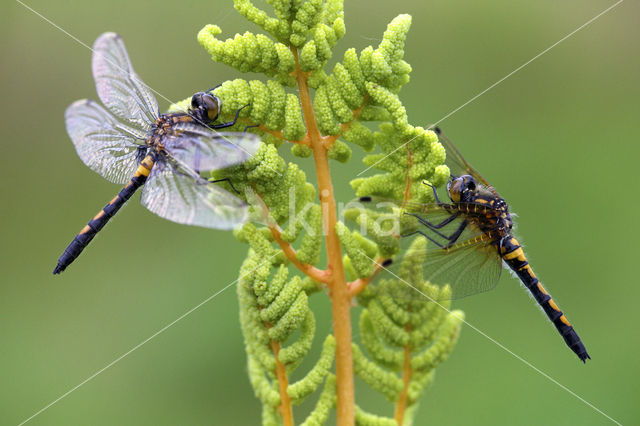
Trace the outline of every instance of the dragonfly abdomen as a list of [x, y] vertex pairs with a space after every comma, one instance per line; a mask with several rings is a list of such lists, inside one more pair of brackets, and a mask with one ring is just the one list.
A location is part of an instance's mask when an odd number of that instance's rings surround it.
[[516, 239], [511, 236], [507, 236], [502, 239], [502, 243], [500, 247], [500, 255], [505, 262], [518, 276], [523, 283], [532, 294], [550, 320], [554, 325], [569, 347], [583, 362], [590, 358], [581, 340], [566, 317], [537, 278], [527, 260], [522, 248]]
[[154, 159], [151, 155], [147, 155], [141, 162], [134, 175], [126, 186], [76, 235], [60, 257], [52, 274], [60, 274], [76, 259], [95, 236], [117, 212], [145, 182], [154, 163]]

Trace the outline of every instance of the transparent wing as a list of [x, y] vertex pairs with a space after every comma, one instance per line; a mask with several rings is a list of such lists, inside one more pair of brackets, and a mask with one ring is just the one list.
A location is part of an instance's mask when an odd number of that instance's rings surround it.
[[[466, 208], [468, 207], [472, 210], [473, 203], [460, 204], [432, 203], [415, 203], [411, 202], [399, 203], [393, 200], [379, 197], [362, 197], [357, 201], [352, 201], [345, 208], [367, 210], [382, 229], [393, 230], [392, 234], [399, 237], [420, 232], [426, 233], [433, 240], [443, 246], [475, 237], [484, 233], [477, 227], [476, 222]], [[479, 213], [488, 208], [486, 205], [476, 204]], [[446, 239], [457, 232], [455, 241]], [[466, 222], [465, 226], [461, 228], [462, 222]]]
[[393, 293], [391, 296], [396, 299], [414, 300], [423, 298], [429, 283], [441, 286], [449, 285], [451, 289], [450, 298], [459, 298], [490, 290], [496, 286], [501, 273], [501, 259], [493, 242], [495, 238], [491, 231], [485, 232], [478, 227], [477, 222], [468, 212], [464, 205], [435, 203], [429, 204], [407, 203], [401, 207], [395, 207], [392, 201], [375, 198], [363, 204], [371, 211], [375, 212], [375, 219], [383, 223], [395, 220], [399, 223], [394, 227], [400, 244], [399, 253], [385, 272], [381, 273], [381, 287]]
[[202, 171], [210, 171], [224, 168], [242, 163], [252, 157], [259, 147], [260, 139], [256, 135], [248, 133], [218, 132], [205, 127], [190, 123], [179, 123], [172, 128], [177, 134], [168, 136], [163, 139], [163, 146], [173, 157], [193, 170]]
[[142, 81], [135, 72], [131, 64], [124, 44], [120, 36], [114, 33], [103, 33], [95, 42], [93, 46], [93, 55], [92, 66], [97, 92], [103, 104], [119, 118], [125, 122], [140, 129], [147, 131], [158, 116], [158, 107], [157, 102], [150, 89]]
[[406, 245], [404, 237], [414, 233], [426, 235], [435, 246], [452, 246], [473, 239], [484, 233], [478, 226], [473, 217], [468, 216], [464, 210], [464, 206], [452, 204], [422, 204], [408, 205], [401, 211], [403, 215], [402, 222], [401, 245]]
[[451, 173], [457, 177], [466, 174], [473, 176], [477, 182], [480, 182], [490, 192], [498, 196], [497, 192], [493, 187], [471, 164], [467, 162], [451, 141], [438, 126], [433, 128], [438, 136], [438, 140], [442, 144], [446, 151], [446, 163], [451, 171]]
[[466, 240], [448, 249], [441, 248], [427, 240], [424, 236], [418, 234], [410, 237], [410, 247], [402, 251], [384, 274], [388, 278], [394, 278], [399, 285], [391, 286], [395, 289], [394, 298], [408, 300], [419, 300], [426, 297], [421, 290], [426, 283], [442, 287], [448, 285], [451, 291], [450, 295], [442, 299], [457, 299], [493, 289], [497, 285], [502, 269], [501, 259], [498, 255], [495, 246], [491, 244], [491, 238], [480, 235], [470, 240]]
[[191, 170], [167, 158], [161, 158], [154, 166], [142, 192], [141, 203], [152, 212], [164, 218], [178, 223], [218, 229], [231, 229], [246, 220], [247, 212], [247, 206], [243, 201], [215, 185], [210, 183]]
[[428, 251], [424, 266], [425, 276], [431, 283], [447, 284], [451, 286], [453, 300], [493, 289], [497, 285], [502, 269], [501, 260], [494, 245], [489, 241], [480, 239], [477, 243], [471, 244], [464, 242], [448, 250], [440, 249]]
[[96, 102], [89, 100], [78, 100], [68, 107], [65, 114], [66, 127], [78, 154], [83, 162], [91, 169], [112, 183], [123, 184], [127, 183], [137, 168], [136, 154], [138, 147], [145, 144], [144, 135], [140, 130], [136, 130], [122, 124]]

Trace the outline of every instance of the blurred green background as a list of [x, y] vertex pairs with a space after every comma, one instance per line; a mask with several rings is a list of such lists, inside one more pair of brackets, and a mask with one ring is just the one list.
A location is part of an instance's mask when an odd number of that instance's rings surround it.
[[[585, 366], [578, 361], [515, 279], [505, 273], [497, 290], [455, 303], [475, 326], [622, 424], [640, 424], [638, 270], [638, 135], [640, 131], [639, 5], [628, 0], [441, 123], [469, 160], [496, 186], [519, 216], [519, 232], [535, 270], [577, 328], [593, 359]], [[96, 96], [90, 69], [91, 52], [19, 4], [6, 2], [0, 29], [2, 104], [0, 291], [0, 425], [21, 422], [220, 289], [234, 281], [246, 248], [227, 233], [181, 226], [160, 219], [132, 201], [63, 276], [51, 276], [56, 260], [75, 233], [119, 190], [82, 165], [64, 129], [63, 111], [74, 99]], [[335, 60], [346, 48], [376, 45], [388, 22], [399, 13], [412, 13], [413, 25], [406, 47], [406, 60], [413, 65], [412, 81], [401, 94], [414, 126], [433, 123], [614, 3], [601, 0], [577, 2], [444, 1], [346, 1], [347, 36], [336, 45]], [[261, 410], [248, 382], [233, 286], [32, 420], [31, 425], [194, 424], [258, 424]], [[213, 63], [195, 41], [197, 31], [209, 22], [222, 26], [224, 38], [254, 27], [233, 11], [232, 1], [123, 1], [95, 2], [30, 0], [27, 4], [89, 45], [104, 30], [122, 34], [136, 70], [149, 85], [174, 101], [240, 74]], [[415, 424], [456, 425], [601, 425], [611, 421], [471, 329], [465, 326], [458, 346], [423, 398]], [[344, 201], [353, 198], [347, 182], [363, 169], [357, 149], [350, 165], [333, 164], [337, 194]], [[331, 328], [326, 297], [312, 298], [318, 317], [317, 351], [321, 339]], [[359, 405], [382, 414], [384, 399], [358, 382]]]

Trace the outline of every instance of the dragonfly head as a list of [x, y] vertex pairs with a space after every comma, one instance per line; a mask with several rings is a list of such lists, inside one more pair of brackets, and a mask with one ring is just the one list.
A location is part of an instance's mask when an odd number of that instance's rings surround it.
[[199, 92], [194, 94], [191, 101], [191, 106], [190, 113], [196, 118], [204, 123], [214, 122], [218, 117], [221, 107], [221, 100], [213, 94], [205, 92]]
[[453, 179], [447, 186], [447, 190], [449, 194], [450, 199], [455, 203], [464, 202], [471, 198], [471, 194], [475, 192], [476, 188], [476, 184], [475, 180], [472, 176], [468, 175], [463, 175]]

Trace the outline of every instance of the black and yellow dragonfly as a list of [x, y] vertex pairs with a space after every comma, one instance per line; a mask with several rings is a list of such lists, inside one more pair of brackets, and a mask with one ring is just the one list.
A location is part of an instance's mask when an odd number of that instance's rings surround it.
[[220, 100], [209, 92], [198, 92], [192, 98], [190, 108], [184, 112], [159, 114], [157, 102], [148, 86], [143, 83], [133, 69], [121, 37], [114, 33], [104, 33], [93, 44], [92, 68], [98, 95], [106, 109], [96, 102], [87, 99], [74, 102], [66, 111], [66, 128], [82, 161], [90, 168], [112, 183], [127, 184], [76, 236], [59, 259], [53, 273], [58, 275], [72, 263], [95, 236], [138, 189], [144, 185], [140, 202], [152, 212], [166, 219], [179, 223], [219, 229], [230, 229], [247, 219], [247, 206], [242, 200], [202, 177], [199, 172], [219, 169], [238, 164], [250, 158], [256, 152], [260, 139], [250, 133], [219, 132], [215, 130], [233, 125], [238, 118], [239, 110], [233, 122], [215, 124], [222, 107]]
[[[422, 249], [409, 249], [399, 254], [400, 259], [395, 259], [393, 264], [419, 264], [422, 268], [422, 280], [435, 284], [450, 285], [453, 298], [459, 298], [490, 290], [498, 284], [503, 262], [514, 272], [529, 291], [554, 325], [570, 349], [584, 362], [590, 358], [581, 340], [571, 324], [534, 273], [519, 242], [512, 234], [513, 222], [507, 203], [487, 180], [471, 166], [439, 128], [434, 127], [440, 142], [445, 148], [447, 156], [446, 163], [451, 171], [451, 179], [446, 188], [451, 202], [440, 202], [436, 188], [432, 187], [436, 202], [427, 204], [409, 203], [398, 204], [402, 225], [399, 231], [401, 241], [411, 241], [412, 237], [427, 238], [429, 243]], [[411, 289], [397, 293], [395, 297], [419, 298], [425, 296]], [[371, 202], [376, 200], [372, 197], [362, 197], [361, 201]], [[385, 207], [387, 200], [380, 206]]]

